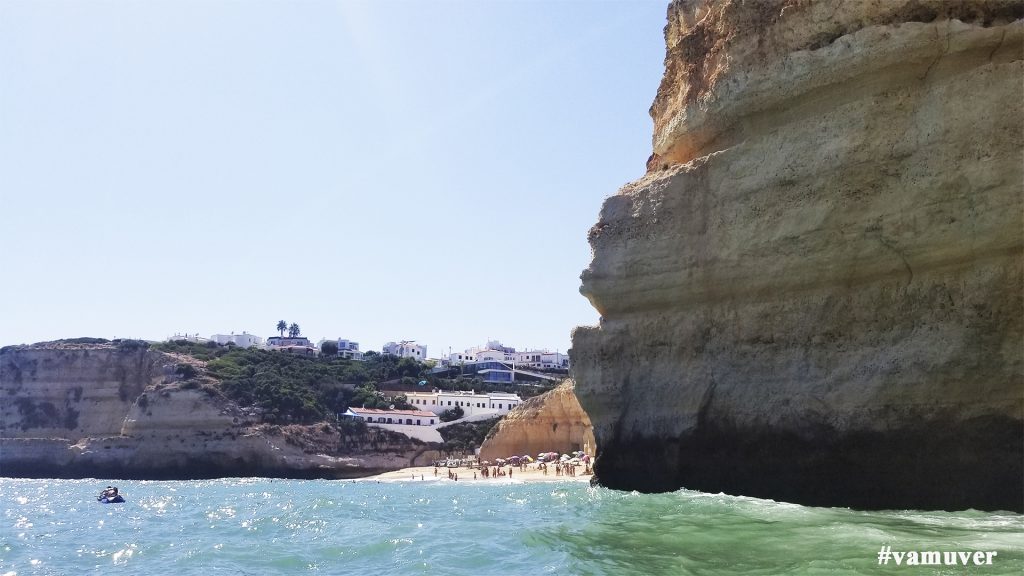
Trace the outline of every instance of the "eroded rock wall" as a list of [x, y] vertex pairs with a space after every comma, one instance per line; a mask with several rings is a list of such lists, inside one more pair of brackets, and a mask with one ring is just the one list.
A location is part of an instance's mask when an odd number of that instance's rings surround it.
[[76, 440], [82, 437], [119, 435], [127, 413], [145, 388], [162, 380], [174, 370], [173, 362], [161, 354], [138, 348], [122, 349], [116, 346], [92, 346], [59, 345], [50, 347], [8, 347], [0, 356], [0, 437], [53, 437]]
[[330, 424], [283, 426], [260, 425], [258, 416], [221, 396], [210, 382], [184, 381], [174, 371], [179, 363], [190, 359], [138, 348], [103, 345], [55, 344], [6, 347], [0, 353], [0, 475], [28, 477], [102, 477], [156, 479], [180, 479], [234, 476], [266, 476], [308, 478], [346, 478], [370, 475], [430, 461], [439, 454], [429, 446], [396, 434], [370, 428], [363, 436], [347, 437]]
[[1023, 509], [1024, 480], [1024, 272], [1024, 139], [1022, 131], [1024, 92], [1024, 2], [745, 2], [725, 0], [673, 2], [668, 11], [666, 73], [654, 105], [654, 149], [646, 175], [607, 200], [589, 237], [594, 255], [581, 289], [603, 316], [599, 327], [576, 329], [573, 350], [577, 395], [593, 422], [598, 445], [597, 479], [610, 487], [656, 491], [685, 487], [813, 504], [879, 508]]
[[592, 425], [589, 418], [582, 408], [574, 393], [574, 383], [570, 380], [547, 392], [527, 400], [507, 414], [488, 435], [481, 448], [480, 459], [492, 461], [496, 458], [553, 451], [564, 453], [580, 450], [586, 450], [593, 454], [595, 443]]

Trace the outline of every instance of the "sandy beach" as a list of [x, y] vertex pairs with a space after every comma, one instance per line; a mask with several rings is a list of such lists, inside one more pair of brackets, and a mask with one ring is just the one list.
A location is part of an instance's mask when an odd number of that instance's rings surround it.
[[[563, 475], [556, 475], [554, 465], [549, 465], [547, 474], [537, 469], [534, 463], [521, 470], [517, 467], [511, 468], [511, 475], [484, 478], [478, 469], [465, 467], [452, 468], [436, 467], [437, 476], [433, 466], [412, 467], [365, 478], [362, 480], [395, 481], [449, 481], [448, 472], [450, 471], [458, 475], [458, 482], [478, 482], [497, 483], [520, 482], [561, 482], [565, 481], [582, 482], [589, 482], [593, 474], [583, 475], [584, 466], [577, 466], [577, 475], [573, 476]], [[506, 466], [503, 469], [507, 475], [511, 467]]]

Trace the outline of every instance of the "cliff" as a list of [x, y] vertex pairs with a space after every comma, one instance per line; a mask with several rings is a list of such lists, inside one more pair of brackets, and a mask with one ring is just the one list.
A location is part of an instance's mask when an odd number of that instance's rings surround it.
[[490, 432], [481, 447], [480, 459], [492, 461], [496, 458], [552, 451], [563, 453], [588, 449], [592, 452], [596, 445], [590, 420], [574, 394], [574, 385], [571, 380], [549, 391], [527, 400], [507, 414]]
[[589, 237], [594, 255], [580, 290], [602, 314], [600, 325], [574, 331], [573, 357], [578, 399], [592, 420], [598, 447], [595, 471], [598, 482], [614, 488], [662, 492], [682, 487], [812, 504], [869, 508], [1024, 509], [1024, 379], [1021, 354], [1024, 349], [1022, 114], [1024, 67], [1024, 5], [1021, 1], [961, 2], [894, 0], [885, 2], [689, 0], [672, 2], [668, 10], [666, 71], [653, 106], [654, 148], [646, 175], [607, 200]]
[[260, 423], [257, 412], [239, 406], [220, 394], [214, 382], [202, 378], [184, 379], [175, 372], [178, 365], [193, 359], [132, 346], [104, 344], [46, 344], [6, 347], [0, 354], [0, 475], [30, 477], [109, 477], [159, 479], [235, 476], [266, 476], [308, 478], [343, 478], [365, 476], [429, 461], [436, 452], [403, 436], [374, 429], [349, 437], [330, 424], [275, 426]]

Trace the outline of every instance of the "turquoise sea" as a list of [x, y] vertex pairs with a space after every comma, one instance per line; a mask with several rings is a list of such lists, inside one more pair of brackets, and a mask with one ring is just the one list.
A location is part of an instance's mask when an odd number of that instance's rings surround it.
[[[683, 491], [658, 495], [618, 492], [573, 482], [528, 484], [493, 481], [294, 481], [259, 479], [227, 479], [208, 481], [116, 481], [129, 502], [103, 506], [93, 496], [109, 482], [105, 480], [0, 479], [4, 500], [0, 529], [0, 575], [130, 574], [135, 575], [393, 574], [482, 575], [599, 574], [603, 575], [948, 574], [1024, 574], [1024, 516], [1014, 513], [889, 511], [871, 512], [806, 507], [757, 499]], [[991, 566], [879, 566], [878, 553], [883, 545], [895, 551], [998, 551]]]

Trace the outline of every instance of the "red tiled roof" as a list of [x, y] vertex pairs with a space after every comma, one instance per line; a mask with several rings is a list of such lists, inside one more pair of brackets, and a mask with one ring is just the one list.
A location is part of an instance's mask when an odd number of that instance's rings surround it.
[[385, 410], [361, 408], [350, 407], [350, 411], [357, 414], [372, 415], [388, 415], [407, 416], [430, 417], [437, 417], [437, 415], [431, 412], [415, 410]]

